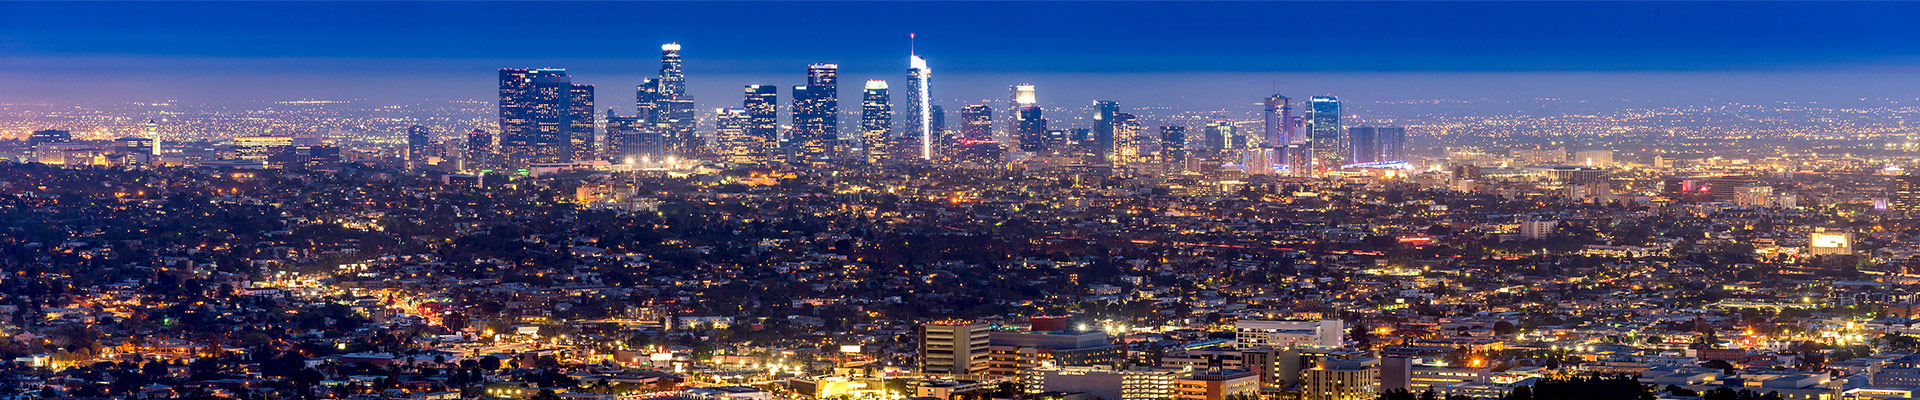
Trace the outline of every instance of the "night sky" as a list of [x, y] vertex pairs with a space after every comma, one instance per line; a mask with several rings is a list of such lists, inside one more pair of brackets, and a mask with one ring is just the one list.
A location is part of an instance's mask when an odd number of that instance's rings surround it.
[[601, 85], [601, 103], [630, 105], [632, 84], [656, 72], [659, 43], [682, 42], [690, 88], [701, 106], [737, 106], [740, 85], [755, 83], [798, 85], [809, 62], [839, 62], [849, 94], [866, 78], [902, 80], [910, 31], [936, 71], [935, 93], [942, 98], [999, 99], [1016, 80], [1040, 84], [1042, 102], [1074, 105], [1102, 97], [1140, 104], [1185, 104], [1203, 107], [1249, 103], [1281, 80], [1280, 91], [1297, 97], [1329, 93], [1351, 98], [1395, 99], [1544, 97], [1639, 100], [1835, 101], [1878, 97], [1919, 98], [1920, 3], [1518, 3], [1190, 2], [688, 3], [362, 3], [0, 3], [0, 101], [358, 98], [400, 101], [433, 98], [491, 98], [495, 70], [502, 67], [565, 67], [581, 82]]

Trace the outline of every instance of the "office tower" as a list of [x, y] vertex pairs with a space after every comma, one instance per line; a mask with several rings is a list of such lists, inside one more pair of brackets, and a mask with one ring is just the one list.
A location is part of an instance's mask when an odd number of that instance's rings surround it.
[[1344, 345], [1345, 326], [1343, 321], [1338, 319], [1323, 319], [1319, 320], [1242, 320], [1235, 322], [1236, 348], [1310, 346], [1328, 348], [1338, 348]]
[[1261, 139], [1262, 145], [1268, 147], [1283, 148], [1294, 139], [1288, 123], [1292, 116], [1292, 111], [1290, 99], [1284, 96], [1276, 94], [1265, 99], [1263, 110], [1263, 135]]
[[569, 158], [565, 161], [576, 162], [586, 162], [595, 159], [595, 150], [594, 85], [572, 85], [570, 90], [568, 126]]
[[743, 162], [751, 158], [754, 140], [748, 133], [749, 128], [752, 124], [752, 117], [745, 108], [724, 108], [715, 110], [716, 117], [715, 146], [716, 153], [731, 162]]
[[1134, 115], [1126, 113], [1115, 113], [1109, 117], [1111, 134], [1110, 141], [1110, 162], [1115, 166], [1122, 166], [1140, 161], [1141, 150], [1143, 146], [1141, 133], [1142, 125]]
[[1206, 123], [1203, 128], [1202, 140], [1197, 141], [1193, 147], [1194, 151], [1204, 151], [1212, 153], [1235, 148], [1231, 145], [1236, 136], [1234, 132], [1234, 125], [1228, 121], [1214, 120]]
[[660, 123], [665, 120], [663, 116], [664, 105], [662, 102], [664, 98], [660, 90], [661, 82], [656, 78], [644, 78], [636, 88], [636, 116], [647, 123], [652, 124]]
[[1164, 160], [1180, 160], [1184, 159], [1187, 152], [1188, 137], [1185, 126], [1163, 126], [1159, 128], [1159, 149], [1158, 156]]
[[865, 152], [865, 156], [872, 160], [877, 160], [883, 157], [894, 141], [889, 134], [892, 125], [892, 110], [888, 85], [885, 80], [868, 80], [863, 91], [861, 111], [861, 136], [858, 141], [859, 145]]
[[747, 135], [753, 139], [752, 152], [760, 153], [763, 157], [771, 154], [776, 147], [782, 147], [779, 131], [777, 105], [777, 85], [747, 85], [745, 89], [745, 98], [742, 106], [747, 112], [749, 119]]
[[154, 163], [159, 163], [161, 140], [159, 136], [159, 125], [155, 119], [148, 119], [143, 126], [143, 136], [151, 141], [150, 151], [151, 161]]
[[919, 340], [920, 372], [924, 374], [958, 377], [972, 376], [986, 373], [989, 365], [990, 324], [980, 322], [948, 320], [923, 324], [920, 330]]
[[[606, 113], [605, 139], [606, 137], [605, 157], [613, 163], [626, 163], [630, 160], [636, 160], [651, 154], [662, 154], [658, 144], [662, 141], [649, 124], [645, 122], [642, 116], [617, 116], [613, 108], [609, 108]], [[655, 147], [649, 149], [650, 144]]]
[[1008, 129], [1007, 140], [1016, 141], [1022, 151], [1036, 154], [1049, 153], [1056, 144], [1051, 142], [1047, 135], [1047, 122], [1037, 101], [1034, 84], [1018, 84], [1011, 87], [1012, 97]]
[[1348, 128], [1347, 141], [1349, 151], [1345, 161], [1351, 164], [1368, 163], [1380, 161], [1381, 149], [1378, 142], [1378, 129], [1371, 127], [1360, 126]]
[[664, 98], [673, 99], [685, 97], [685, 78], [682, 70], [681, 45], [674, 43], [668, 43], [661, 46], [662, 53], [660, 70], [658, 76], [659, 92]]
[[989, 345], [988, 374], [996, 376], [1013, 376], [1021, 371], [1040, 367], [1044, 363], [1063, 366], [1102, 366], [1113, 367], [1121, 365], [1126, 353], [1124, 346], [1114, 344], [1108, 334], [1098, 331], [1047, 330], [1037, 329], [1026, 331], [997, 331], [989, 334]]
[[65, 130], [39, 130], [32, 132], [29, 138], [29, 146], [33, 146], [43, 144], [51, 144], [68, 143], [72, 141], [72, 136], [70, 132]]
[[1114, 119], [1119, 112], [1117, 102], [1111, 101], [1096, 101], [1094, 105], [1094, 124], [1091, 134], [1091, 151], [1101, 157], [1110, 159], [1114, 150], [1116, 137], [1115, 136]]
[[789, 134], [793, 153], [803, 162], [817, 162], [826, 160], [834, 154], [835, 145], [838, 140], [837, 121], [837, 64], [812, 64], [808, 70], [808, 84], [794, 87], [793, 126]]
[[956, 159], [981, 162], [996, 160], [1000, 158], [1002, 149], [998, 141], [994, 141], [992, 107], [987, 105], [967, 105], [961, 111], [962, 125], [960, 134], [956, 144], [952, 147]]
[[1344, 130], [1341, 126], [1341, 112], [1339, 100], [1333, 96], [1312, 96], [1310, 102], [1309, 133], [1305, 143], [1312, 153], [1313, 161], [1313, 168], [1336, 168], [1341, 165], [1345, 146], [1342, 136]]
[[909, 60], [907, 93], [904, 100], [908, 102], [903, 109], [907, 112], [905, 120], [909, 127], [906, 131], [905, 139], [912, 142], [919, 150], [919, 157], [923, 160], [932, 160], [936, 138], [939, 131], [938, 127], [936, 107], [931, 104], [930, 89], [930, 81], [931, 71], [925, 59], [915, 54], [911, 54]]
[[155, 139], [140, 137], [123, 137], [115, 140], [113, 147], [109, 152], [119, 157], [124, 157], [124, 162], [129, 165], [146, 165], [157, 164], [159, 160], [152, 155], [152, 149], [155, 143]]
[[493, 135], [481, 129], [475, 129], [468, 133], [466, 144], [466, 162], [465, 169], [475, 171], [491, 168], [493, 160], [495, 140]]
[[967, 143], [987, 141], [992, 141], [992, 110], [990, 106], [977, 104], [964, 106], [961, 111], [962, 124], [960, 139], [963, 144]]
[[[515, 165], [568, 162], [572, 157], [571, 143], [573, 136], [583, 129], [590, 138], [592, 132], [591, 85], [574, 85], [564, 69], [501, 69], [500, 74], [500, 97], [501, 153], [505, 156], [504, 163]], [[575, 108], [574, 103], [582, 103], [586, 108]], [[583, 123], [573, 123], [577, 118], [586, 118]]]
[[1405, 127], [1377, 127], [1376, 132], [1376, 141], [1380, 161], [1408, 161], [1407, 153], [1405, 148], [1407, 139]]
[[427, 150], [431, 143], [427, 127], [419, 125], [413, 125], [408, 128], [407, 136], [406, 159], [410, 168], [417, 168], [421, 165], [424, 165], [427, 157]]
[[930, 124], [932, 138], [936, 147], [942, 140], [946, 140], [945, 127], [946, 114], [943, 107], [938, 105], [933, 105], [928, 109], [931, 115], [928, 119]]
[[1889, 185], [1889, 192], [1888, 210], [1907, 213], [1920, 213], [1920, 175], [1903, 175], [1893, 177]]
[[1064, 138], [1052, 133], [1056, 132], [1048, 130], [1048, 121], [1043, 115], [1041, 107], [1035, 105], [1020, 108], [1015, 111], [1014, 120], [1015, 136], [1019, 139], [1021, 150], [1038, 155], [1049, 154], [1064, 144]]

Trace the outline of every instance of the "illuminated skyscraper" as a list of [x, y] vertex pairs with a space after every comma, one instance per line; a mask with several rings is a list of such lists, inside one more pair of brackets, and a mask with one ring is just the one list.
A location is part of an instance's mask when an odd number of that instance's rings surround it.
[[568, 138], [570, 146], [570, 154], [569, 161], [576, 162], [584, 162], [594, 160], [596, 155], [594, 105], [594, 85], [572, 85], [570, 91], [569, 108]]
[[1160, 134], [1159, 147], [1159, 157], [1165, 161], [1176, 162], [1185, 159], [1189, 142], [1186, 126], [1163, 126], [1158, 129]]
[[1265, 99], [1263, 110], [1263, 135], [1261, 139], [1261, 145], [1268, 147], [1283, 148], [1294, 139], [1288, 121], [1292, 118], [1290, 98], [1276, 94]]
[[641, 116], [624, 117], [616, 115], [610, 107], [607, 111], [605, 132], [606, 144], [605, 148], [606, 158], [613, 163], [624, 163], [628, 159], [636, 159], [653, 154], [662, 154], [662, 146], [663, 140]]
[[715, 141], [716, 153], [726, 160], [732, 162], [744, 162], [750, 159], [753, 151], [754, 138], [747, 133], [752, 123], [752, 117], [745, 108], [724, 108], [715, 110], [716, 118]]
[[1359, 126], [1347, 128], [1348, 153], [1345, 161], [1349, 163], [1367, 163], [1379, 161], [1380, 154], [1377, 139], [1377, 129], [1372, 127]]
[[868, 80], [863, 91], [861, 114], [861, 137], [858, 141], [869, 159], [876, 160], [883, 156], [895, 141], [889, 134], [892, 122], [892, 109], [888, 84], [883, 80]]
[[1218, 152], [1233, 148], [1229, 143], [1235, 139], [1234, 125], [1228, 121], [1214, 120], [1207, 123], [1203, 129], [1202, 139], [1194, 143], [1193, 149], [1197, 151]]
[[793, 126], [789, 134], [793, 153], [803, 162], [823, 162], [834, 154], [835, 145], [838, 140], [837, 121], [837, 64], [812, 64], [808, 71], [808, 84], [794, 87]]
[[1011, 97], [1006, 135], [1003, 141], [1016, 142], [1021, 150], [1031, 153], [1046, 153], [1052, 147], [1047, 138], [1046, 121], [1038, 104], [1034, 84], [1017, 84], [1010, 87]]
[[475, 129], [468, 133], [466, 140], [466, 153], [464, 170], [477, 171], [492, 167], [495, 142], [495, 136], [481, 129]]
[[160, 155], [161, 138], [159, 136], [159, 125], [157, 121], [153, 119], [148, 119], [143, 126], [143, 136], [151, 141], [150, 154], [152, 163], [158, 164], [162, 161], [159, 159]]
[[[573, 85], [564, 69], [501, 69], [500, 74], [500, 145], [504, 163], [517, 166], [536, 163], [553, 163], [570, 161], [573, 155], [571, 147], [572, 137], [582, 129], [589, 138], [592, 134], [592, 89], [590, 85]], [[573, 120], [584, 117], [584, 123], [576, 124]], [[575, 108], [574, 103], [583, 103], [584, 108]]]
[[655, 78], [644, 78], [636, 88], [636, 116], [647, 123], [652, 124], [658, 123], [663, 120], [662, 114], [663, 106], [662, 102], [664, 98], [660, 90], [660, 81]]
[[660, 70], [658, 78], [660, 94], [664, 97], [670, 99], [686, 97], [685, 84], [685, 77], [682, 70], [681, 45], [674, 43], [668, 43], [661, 46], [662, 53]]
[[425, 163], [428, 153], [428, 148], [431, 144], [430, 136], [426, 127], [419, 125], [413, 125], [408, 128], [407, 136], [407, 150], [406, 159], [410, 168], [417, 168]]
[[749, 118], [747, 134], [752, 140], [751, 151], [769, 157], [775, 148], [782, 146], [779, 133], [777, 103], [777, 85], [747, 85], [745, 89], [745, 95], [743, 106]]
[[1110, 121], [1109, 128], [1111, 130], [1109, 160], [1115, 167], [1136, 163], [1140, 159], [1142, 143], [1141, 136], [1142, 125], [1134, 115], [1126, 113], [1114, 113], [1105, 120]]
[[908, 103], [904, 108], [907, 112], [905, 120], [910, 127], [907, 131], [906, 139], [916, 141], [915, 145], [919, 148], [919, 157], [923, 160], [932, 160], [938, 132], [933, 121], [935, 115], [930, 95], [930, 78], [932, 73], [925, 59], [915, 54], [911, 54], [909, 61], [907, 93], [905, 99]]
[[1092, 131], [1092, 153], [1096, 154], [1111, 161], [1116, 144], [1115, 119], [1117, 114], [1119, 114], [1117, 101], [1096, 101], [1094, 105], [1094, 123]]
[[999, 143], [994, 141], [992, 107], [984, 104], [964, 106], [960, 112], [962, 123], [960, 134], [954, 149], [957, 159], [983, 162], [998, 159], [1001, 149]]
[[1343, 139], [1344, 130], [1341, 124], [1341, 108], [1339, 100], [1333, 96], [1312, 96], [1310, 100], [1309, 134], [1306, 143], [1312, 152], [1316, 168], [1337, 168], [1342, 164], [1347, 145]]

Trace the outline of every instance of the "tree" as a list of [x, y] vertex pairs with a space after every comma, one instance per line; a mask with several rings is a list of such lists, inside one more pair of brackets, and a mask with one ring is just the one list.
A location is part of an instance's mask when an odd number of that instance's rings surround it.
[[501, 360], [492, 356], [489, 356], [479, 359], [479, 368], [489, 371], [493, 371], [498, 370], [501, 366]]

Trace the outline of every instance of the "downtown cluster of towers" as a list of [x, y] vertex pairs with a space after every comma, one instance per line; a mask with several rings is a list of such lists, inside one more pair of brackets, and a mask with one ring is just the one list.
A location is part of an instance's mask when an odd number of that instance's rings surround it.
[[[573, 83], [564, 69], [503, 69], [499, 71], [499, 137], [477, 129], [467, 137], [467, 161], [474, 167], [503, 167], [607, 161], [617, 163], [673, 157], [717, 159], [732, 162], [779, 162], [808, 165], [860, 162], [982, 162], [1060, 159], [1117, 166], [1148, 162], [1185, 164], [1201, 158], [1241, 167], [1251, 173], [1307, 174], [1343, 166], [1404, 160], [1405, 131], [1400, 128], [1342, 127], [1339, 100], [1330, 96], [1311, 97], [1305, 116], [1294, 116], [1292, 100], [1279, 94], [1266, 99], [1261, 134], [1235, 134], [1236, 126], [1223, 121], [1209, 124], [1201, 135], [1188, 135], [1185, 126], [1163, 126], [1158, 135], [1147, 134], [1137, 116], [1121, 112], [1117, 101], [1096, 101], [1090, 129], [1050, 129], [1031, 83], [1012, 85], [1002, 120], [994, 117], [996, 107], [979, 103], [961, 108], [959, 129], [947, 131], [943, 108], [933, 103], [931, 92], [932, 69], [921, 55], [910, 54], [904, 96], [893, 97], [885, 80], [868, 80], [862, 88], [858, 134], [848, 139], [840, 135], [837, 64], [808, 65], [805, 84], [791, 87], [790, 126], [779, 125], [779, 86], [762, 84], [746, 85], [740, 107], [717, 108], [713, 114], [714, 128], [709, 136], [699, 134], [694, 98], [687, 93], [679, 43], [663, 44], [659, 74], [636, 85], [635, 113], [621, 116], [616, 107], [608, 107], [601, 121], [605, 135], [596, 135], [595, 86]], [[409, 142], [425, 134], [409, 131]]]

